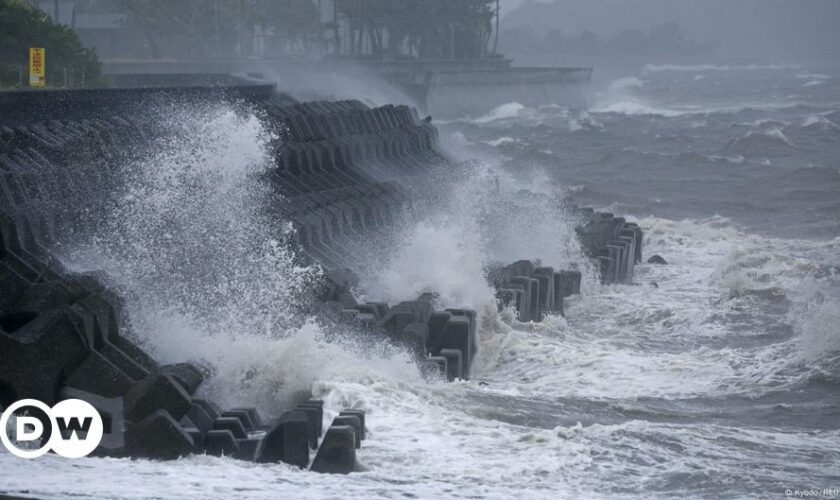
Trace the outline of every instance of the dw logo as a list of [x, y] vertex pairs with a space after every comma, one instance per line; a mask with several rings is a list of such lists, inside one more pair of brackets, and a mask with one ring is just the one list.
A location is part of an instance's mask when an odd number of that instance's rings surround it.
[[88, 455], [98, 446], [103, 436], [103, 421], [98, 411], [87, 402], [77, 399], [67, 399], [56, 404], [52, 408], [40, 401], [32, 399], [25, 399], [16, 402], [9, 406], [0, 418], [0, 440], [11, 453], [22, 458], [37, 458], [52, 450], [58, 455], [68, 458], [80, 458]]

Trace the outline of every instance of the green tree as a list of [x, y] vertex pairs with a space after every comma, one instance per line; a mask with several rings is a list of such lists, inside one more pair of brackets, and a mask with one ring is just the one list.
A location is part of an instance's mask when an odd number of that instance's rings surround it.
[[316, 38], [320, 31], [320, 20], [317, 8], [311, 0], [125, 0], [128, 31], [142, 33], [150, 56], [154, 58], [218, 58], [250, 55], [255, 28], [259, 27], [263, 33], [271, 32], [273, 43], [269, 50], [283, 52], [306, 52], [311, 38]]
[[74, 31], [57, 23], [44, 12], [27, 4], [21, 0], [0, 0], [0, 86], [7, 87], [17, 86], [22, 69], [24, 87], [28, 85], [29, 47], [41, 47], [46, 49], [46, 81], [48, 86], [62, 86], [65, 81], [65, 70], [72, 77], [74, 85], [82, 85], [82, 79], [87, 87], [100, 84], [101, 66], [95, 51], [84, 47]]
[[478, 58], [486, 56], [496, 14], [496, 0], [337, 0], [337, 11], [342, 19], [346, 20], [349, 31], [349, 45], [345, 42], [344, 52], [353, 55], [371, 55], [378, 58], [384, 54], [414, 56], [431, 59], [459, 59]]
[[273, 47], [268, 47], [275, 52], [301, 54], [307, 53], [313, 49], [312, 44], [317, 44], [319, 51], [321, 34], [320, 14], [316, 5], [312, 0], [249, 0], [246, 4], [246, 15], [248, 22], [252, 25], [261, 27], [264, 33], [269, 30], [273, 31], [275, 43]]

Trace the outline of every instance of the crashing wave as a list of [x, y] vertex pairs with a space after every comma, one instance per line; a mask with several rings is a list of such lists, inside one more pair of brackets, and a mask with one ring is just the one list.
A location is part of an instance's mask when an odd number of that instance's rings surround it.
[[520, 141], [508, 136], [504, 136], [494, 140], [482, 141], [483, 143], [494, 147], [498, 147], [502, 145], [516, 143]]
[[747, 159], [742, 155], [706, 155], [695, 152], [682, 153], [677, 156], [676, 161], [681, 164], [693, 164], [716, 163], [728, 163], [736, 165], [742, 164]]
[[803, 84], [802, 87], [807, 87], [805, 88], [819, 86], [824, 84], [825, 82], [822, 80], [812, 80]]
[[604, 127], [603, 123], [595, 119], [586, 111], [581, 111], [577, 117], [570, 119], [568, 123], [570, 131], [575, 132], [585, 130], [602, 130]]
[[657, 65], [653, 64], [648, 64], [642, 69], [647, 72], [664, 72], [668, 71], [675, 72], [721, 71], [744, 71], [767, 70], [792, 69], [799, 67], [796, 65], [775, 64], [765, 65], [757, 65], [753, 64], [747, 65], [718, 65], [710, 64], [688, 65], [666, 64]]
[[648, 103], [645, 99], [638, 95], [639, 91], [644, 87], [644, 83], [636, 77], [623, 77], [612, 82], [607, 90], [588, 111], [595, 113], [608, 113], [630, 115], [659, 115], [668, 117], [677, 116], [683, 113], [675, 111], [656, 107]]
[[485, 124], [495, 121], [515, 118], [523, 116], [526, 113], [533, 110], [517, 102], [510, 102], [501, 105], [495, 108], [485, 115], [475, 119], [466, 121], [477, 124]]
[[799, 79], [816, 80], [825, 80], [831, 77], [828, 75], [817, 73], [807, 73], [805, 74], [799, 74], [795, 76]]
[[806, 117], [801, 125], [803, 129], [815, 131], [823, 131], [840, 132], [840, 127], [824, 115], [814, 114]]
[[781, 129], [790, 125], [789, 123], [776, 119], [758, 119], [751, 122], [741, 123], [732, 123], [730, 127], [745, 127], [762, 130], [769, 129]]
[[760, 156], [765, 157], [769, 155], [783, 155], [788, 154], [797, 148], [788, 138], [783, 132], [781, 128], [773, 128], [768, 130], [758, 131], [751, 131], [739, 138], [731, 139], [723, 149], [722, 151], [728, 154], [742, 155], [748, 157]]

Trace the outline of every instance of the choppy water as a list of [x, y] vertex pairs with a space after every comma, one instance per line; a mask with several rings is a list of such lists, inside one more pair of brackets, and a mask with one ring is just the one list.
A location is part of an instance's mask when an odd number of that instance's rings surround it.
[[[481, 350], [472, 381], [450, 384], [426, 382], [399, 352], [346, 339], [326, 344], [317, 323], [288, 320], [295, 308], [265, 315], [266, 304], [302, 295], [311, 271], [295, 268], [259, 215], [241, 208], [260, 205], [268, 195], [253, 180], [265, 166], [263, 129], [251, 118], [216, 108], [197, 118], [213, 132], [199, 165], [175, 148], [142, 161], [114, 219], [122, 222], [71, 254], [79, 267], [104, 267], [137, 294], [132, 309], [143, 343], [165, 361], [199, 358], [217, 369], [204, 391], [226, 404], [254, 404], [266, 413], [278, 412], [288, 396], [302, 390], [326, 399], [329, 410], [355, 406], [368, 409], [370, 432], [359, 457], [369, 470], [342, 478], [210, 457], [191, 457], [172, 463], [107, 459], [65, 460], [50, 456], [28, 463], [0, 453], [0, 491], [55, 497], [125, 498], [214, 497], [486, 497], [491, 498], [782, 497], [787, 489], [840, 488], [840, 97], [840, 69], [821, 66], [648, 66], [602, 76], [588, 110], [547, 105], [534, 109], [510, 103], [483, 116], [443, 123], [442, 137], [455, 154], [480, 159], [467, 184], [441, 196], [435, 213], [398, 236], [403, 245], [382, 256], [383, 272], [366, 280], [363, 292], [370, 297], [405, 301], [430, 288], [440, 292], [442, 305], [472, 306], [482, 313]], [[584, 262], [568, 237], [573, 223], [560, 209], [533, 205], [534, 198], [560, 195], [637, 219], [646, 232], [645, 255], [662, 254], [669, 266], [638, 265], [635, 286], [602, 287], [588, 274], [582, 295], [569, 301], [566, 316], [528, 325], [511, 322], [509, 313], [496, 314], [480, 269], [487, 261], [542, 257], [550, 266]], [[164, 295], [159, 284], [177, 262], [194, 261], [207, 260], [178, 270], [193, 286]], [[155, 182], [161, 165], [178, 174], [184, 183]], [[221, 219], [231, 229], [247, 223], [239, 232], [210, 231]], [[234, 306], [219, 309], [218, 299], [232, 294]], [[218, 271], [230, 265], [239, 270], [228, 277]], [[259, 275], [266, 279], [262, 287], [248, 287]]]

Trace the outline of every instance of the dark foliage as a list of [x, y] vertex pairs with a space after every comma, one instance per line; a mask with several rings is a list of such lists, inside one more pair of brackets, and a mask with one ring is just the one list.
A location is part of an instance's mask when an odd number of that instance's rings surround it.
[[55, 87], [67, 84], [91, 86], [100, 84], [101, 67], [95, 51], [84, 47], [74, 31], [57, 23], [45, 13], [19, 0], [0, 0], [0, 87], [14, 87], [18, 85], [21, 73], [24, 87], [28, 85], [29, 51], [30, 47], [41, 47], [46, 49], [46, 85]]

